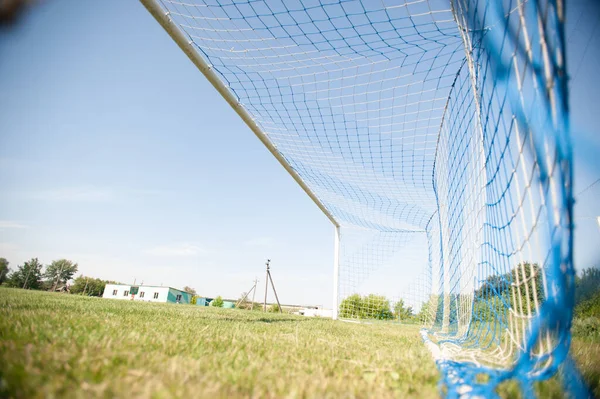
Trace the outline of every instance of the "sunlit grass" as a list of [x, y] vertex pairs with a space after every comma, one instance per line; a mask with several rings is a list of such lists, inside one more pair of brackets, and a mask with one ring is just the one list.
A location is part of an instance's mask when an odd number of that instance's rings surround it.
[[0, 396], [31, 397], [64, 396], [141, 397], [218, 397], [241, 396], [266, 397], [350, 397], [354, 396], [367, 397], [436, 397], [438, 373], [429, 353], [421, 342], [417, 327], [401, 328], [390, 325], [362, 325], [296, 316], [168, 304], [139, 303], [0, 288], [0, 371], [1, 375]]
[[[39, 397], [379, 397], [437, 397], [438, 372], [429, 352], [422, 343], [418, 326], [379, 323], [359, 324], [280, 314], [168, 304], [130, 302], [23, 290], [0, 288], [0, 397], [34, 398]], [[600, 342], [575, 340], [572, 352], [588, 382], [600, 378]], [[555, 379], [538, 387], [545, 397], [562, 397], [560, 387]], [[515, 394], [516, 388], [501, 389], [502, 396]]]

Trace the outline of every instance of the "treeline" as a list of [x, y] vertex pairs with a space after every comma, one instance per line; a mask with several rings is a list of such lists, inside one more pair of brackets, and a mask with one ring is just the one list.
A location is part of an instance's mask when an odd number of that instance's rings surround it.
[[6, 286], [26, 289], [49, 290], [56, 290], [64, 288], [78, 270], [78, 264], [66, 259], [61, 259], [53, 261], [48, 265], [44, 266], [37, 258], [33, 258], [16, 267], [14, 271], [10, 269], [8, 261], [4, 258], [0, 258], [0, 283], [5, 284]]
[[412, 306], [406, 306], [403, 300], [396, 302], [392, 308], [390, 300], [384, 296], [372, 294], [364, 296], [357, 294], [353, 294], [344, 299], [340, 304], [339, 313], [339, 317], [344, 318], [372, 319], [383, 320], [396, 320], [406, 322], [416, 322], [422, 314], [415, 315]]
[[572, 329], [573, 335], [580, 337], [589, 338], [600, 339], [600, 268], [596, 267], [583, 270], [580, 276], [577, 276], [576, 280], [575, 307], [573, 324]]
[[[545, 299], [543, 283], [542, 271], [539, 265], [526, 262], [505, 274], [489, 276], [475, 292], [473, 315], [475, 320], [482, 321], [490, 321], [500, 318], [506, 318], [508, 306], [519, 312], [527, 313], [529, 308], [532, 314], [536, 311], [535, 302], [540, 306]], [[600, 268], [595, 267], [582, 270], [575, 280], [575, 316], [578, 317], [577, 308], [600, 293]], [[600, 313], [596, 314], [600, 317]]]
[[[75, 294], [81, 294], [89, 296], [102, 296], [106, 285], [112, 283], [119, 284], [113, 281], [104, 280], [80, 275], [73, 280], [73, 276], [78, 272], [78, 264], [70, 260], [64, 259], [55, 260], [47, 265], [43, 265], [37, 258], [33, 258], [25, 262], [21, 265], [16, 266], [15, 270], [11, 270], [9, 261], [4, 258], [0, 258], [0, 285], [4, 285], [10, 287], [35, 290], [58, 291], [69, 292]], [[72, 284], [68, 284], [72, 280]]]
[[522, 262], [510, 271], [504, 274], [489, 276], [475, 292], [473, 315], [474, 321], [487, 322], [498, 320], [506, 322], [508, 308], [513, 308], [516, 312], [527, 314], [536, 312], [536, 303], [540, 306], [545, 298], [544, 292], [542, 271], [538, 263]]
[[508, 309], [511, 308], [520, 313], [528, 314], [528, 311], [532, 314], [536, 312], [536, 302], [539, 306], [545, 301], [542, 271], [537, 263], [524, 262], [519, 264], [507, 273], [488, 276], [475, 291], [473, 295], [465, 294], [431, 295], [428, 301], [421, 307], [428, 310], [427, 321], [436, 324], [442, 323], [445, 309], [449, 312], [447, 321], [451, 327], [458, 319], [460, 305], [472, 301], [472, 320], [476, 322], [507, 322]]
[[75, 278], [70, 288], [69, 292], [73, 294], [79, 294], [87, 296], [100, 297], [103, 295], [106, 284], [123, 284], [116, 281], [108, 280], [104, 280], [96, 278], [81, 275]]
[[[340, 304], [339, 317], [346, 318], [390, 320], [397, 320], [405, 322], [443, 323], [445, 309], [449, 313], [447, 321], [452, 326], [458, 319], [460, 305], [473, 300], [472, 320], [476, 322], [508, 322], [508, 309], [511, 308], [520, 313], [536, 312], [536, 302], [540, 307], [545, 299], [542, 270], [537, 263], [522, 262], [507, 273], [487, 277], [472, 295], [451, 294], [447, 296], [444, 303], [444, 295], [431, 295], [421, 306], [419, 312], [415, 313], [412, 307], [406, 306], [401, 299], [391, 307], [391, 301], [384, 296], [372, 294], [363, 296], [356, 294], [346, 297]], [[596, 268], [584, 269], [576, 278], [575, 319], [586, 319], [585, 330], [594, 330], [600, 337], [600, 269]], [[573, 328], [582, 324], [576, 321]]]

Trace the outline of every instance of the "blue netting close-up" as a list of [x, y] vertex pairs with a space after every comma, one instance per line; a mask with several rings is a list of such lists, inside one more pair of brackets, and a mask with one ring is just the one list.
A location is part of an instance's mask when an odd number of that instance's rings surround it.
[[383, 0], [379, 1], [339, 0], [159, 0], [160, 10], [235, 99], [235, 107], [248, 113], [258, 130], [340, 230], [339, 271], [336, 302], [342, 318], [394, 319], [393, 306], [409, 304], [424, 324], [423, 336], [441, 369], [441, 388], [450, 398], [465, 395], [494, 396], [499, 383], [515, 378], [526, 396], [533, 394], [533, 383], [555, 374], [560, 365], [574, 395], [584, 392], [568, 354], [574, 294], [574, 271], [572, 261], [572, 176], [563, 3], [550, 0]]

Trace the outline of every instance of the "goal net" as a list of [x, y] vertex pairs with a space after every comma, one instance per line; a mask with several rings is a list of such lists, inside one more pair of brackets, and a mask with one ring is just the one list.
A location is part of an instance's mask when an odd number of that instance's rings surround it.
[[442, 382], [449, 393], [489, 393], [502, 381], [515, 377], [529, 391], [532, 382], [552, 375], [568, 353], [573, 302], [574, 274], [571, 258], [571, 181], [563, 2], [551, 0], [284, 0], [141, 0], [147, 8], [336, 226], [335, 313], [339, 318], [425, 324], [424, 339], [433, 352], [443, 375]]

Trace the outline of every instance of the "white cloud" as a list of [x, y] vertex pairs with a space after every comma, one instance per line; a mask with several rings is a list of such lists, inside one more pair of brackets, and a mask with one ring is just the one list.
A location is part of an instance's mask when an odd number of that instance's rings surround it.
[[243, 246], [250, 248], [260, 248], [271, 247], [274, 245], [275, 241], [272, 237], [257, 237], [243, 242]]
[[70, 187], [47, 190], [40, 191], [29, 194], [28, 197], [39, 200], [62, 201], [85, 202], [104, 202], [111, 201], [115, 198], [115, 194], [113, 190], [109, 188], [103, 188], [91, 186], [81, 186], [79, 187]]
[[129, 188], [100, 187], [89, 185], [83, 185], [81, 186], [55, 188], [46, 190], [34, 191], [16, 192], [19, 198], [48, 201], [69, 202], [110, 202], [127, 198], [137, 198], [141, 197], [146, 198], [152, 197], [167, 196], [173, 194], [172, 192], [152, 189]]
[[206, 253], [206, 250], [196, 245], [188, 243], [178, 243], [180, 244], [166, 245], [159, 246], [143, 251], [144, 254], [153, 256], [170, 257], [182, 257], [195, 256], [200, 255]]
[[30, 227], [26, 225], [18, 222], [12, 221], [0, 220], [0, 229], [25, 229]]

